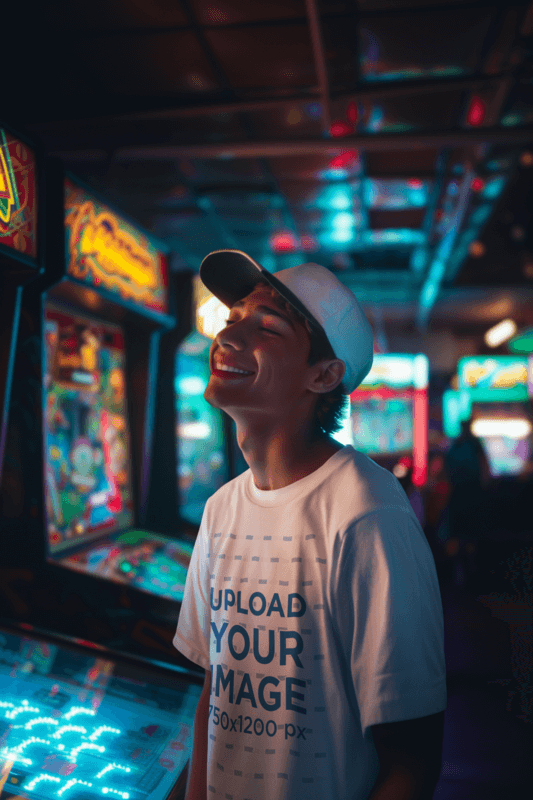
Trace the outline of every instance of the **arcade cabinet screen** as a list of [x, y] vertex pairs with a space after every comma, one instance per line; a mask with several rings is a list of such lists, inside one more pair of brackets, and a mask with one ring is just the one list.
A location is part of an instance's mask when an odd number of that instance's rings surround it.
[[225, 445], [222, 413], [208, 404], [203, 395], [210, 377], [209, 357], [210, 339], [194, 331], [183, 342], [176, 354], [175, 391], [177, 419], [178, 480], [180, 503], [179, 514], [183, 518], [199, 526], [207, 499], [230, 479]]
[[[533, 456], [533, 438], [531, 434], [518, 437], [507, 436], [503, 431], [500, 435], [484, 436], [479, 437], [488, 460], [490, 472], [493, 477], [517, 475], [524, 473]], [[500, 404], [490, 403], [484, 404], [478, 403], [473, 406], [473, 420], [481, 417], [501, 421], [512, 419], [529, 419], [529, 415], [524, 405], [520, 404]]]
[[0, 797], [4, 800], [56, 800], [97, 800], [104, 797], [126, 800], [166, 800], [191, 754], [194, 713], [202, 687], [181, 674], [166, 674], [108, 660], [96, 651], [83, 651], [35, 638], [0, 630]]
[[351, 411], [352, 434], [355, 448], [369, 455], [380, 455], [396, 454], [413, 450], [413, 403], [410, 397], [385, 398], [369, 397], [354, 402]]
[[73, 314], [50, 305], [45, 311], [45, 376], [44, 381], [45, 489], [47, 529], [50, 553], [58, 553], [68, 548], [129, 526], [133, 521], [129, 434], [126, 404], [124, 365], [125, 349], [122, 330], [116, 325]]

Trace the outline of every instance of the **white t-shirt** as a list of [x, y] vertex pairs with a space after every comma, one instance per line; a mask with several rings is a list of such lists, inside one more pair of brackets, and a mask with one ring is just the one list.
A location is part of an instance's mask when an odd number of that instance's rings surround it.
[[370, 725], [432, 715], [447, 708], [441, 597], [432, 553], [422, 530], [395, 476], [347, 445], [313, 473], [279, 490], [257, 490], [250, 469], [222, 487], [207, 502], [190, 566], [174, 644], [184, 655], [212, 673], [208, 736], [208, 797], [236, 800], [366, 800], [376, 780], [379, 766]]

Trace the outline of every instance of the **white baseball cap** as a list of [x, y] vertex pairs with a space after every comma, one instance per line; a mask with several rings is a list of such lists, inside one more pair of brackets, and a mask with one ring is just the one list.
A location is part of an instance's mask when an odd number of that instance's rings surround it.
[[329, 269], [314, 263], [304, 263], [271, 274], [243, 251], [227, 249], [212, 252], [204, 258], [200, 267], [200, 277], [205, 286], [223, 303], [229, 307], [252, 292], [259, 280], [265, 280], [313, 325], [322, 329], [328, 339], [336, 358], [342, 360], [346, 367], [343, 384], [349, 394], [354, 391], [371, 369], [373, 360], [373, 336], [372, 329], [356, 297]]

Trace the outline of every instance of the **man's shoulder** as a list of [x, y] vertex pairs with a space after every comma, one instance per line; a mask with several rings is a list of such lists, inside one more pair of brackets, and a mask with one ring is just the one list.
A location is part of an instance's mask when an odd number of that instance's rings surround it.
[[394, 506], [408, 509], [409, 505], [405, 493], [396, 477], [388, 470], [382, 467], [363, 453], [352, 448], [348, 448], [346, 453], [346, 457], [332, 484], [336, 495], [343, 504], [351, 507], [354, 518], [365, 515], [372, 511]]

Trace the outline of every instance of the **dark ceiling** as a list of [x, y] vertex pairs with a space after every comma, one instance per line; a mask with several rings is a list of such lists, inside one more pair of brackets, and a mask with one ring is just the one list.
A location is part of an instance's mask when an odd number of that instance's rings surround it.
[[423, 331], [428, 325], [479, 331], [500, 318], [503, 307], [522, 324], [533, 324], [533, 237], [530, 221], [533, 204], [533, 4], [413, 0], [274, 0], [270, 2], [247, 0], [58, 0], [37, 5], [3, 39], [4, 62], [12, 74], [2, 95], [1, 119], [30, 131], [71, 170], [168, 245], [174, 269], [197, 268], [209, 250], [232, 247], [245, 250], [272, 271], [309, 259], [329, 267], [362, 298], [366, 308], [389, 323]]

